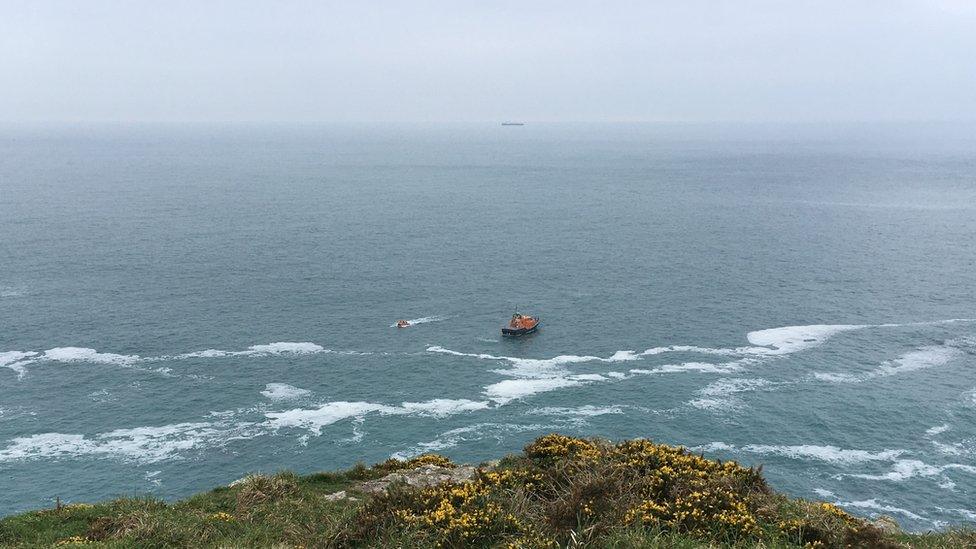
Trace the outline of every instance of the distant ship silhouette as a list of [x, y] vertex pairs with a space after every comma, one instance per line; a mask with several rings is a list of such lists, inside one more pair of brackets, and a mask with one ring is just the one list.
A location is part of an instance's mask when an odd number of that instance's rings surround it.
[[524, 123], [520, 122], [502, 122], [501, 125], [504, 126], [524, 126]]

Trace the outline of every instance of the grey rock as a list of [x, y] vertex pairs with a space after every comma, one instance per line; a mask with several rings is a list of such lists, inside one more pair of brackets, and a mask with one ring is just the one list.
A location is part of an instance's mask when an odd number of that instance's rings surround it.
[[450, 468], [427, 464], [408, 470], [403, 470], [388, 474], [382, 478], [362, 483], [357, 489], [367, 493], [378, 493], [386, 491], [391, 484], [404, 483], [413, 487], [427, 487], [449, 482], [459, 483], [472, 481], [478, 470], [475, 466], [461, 466]]

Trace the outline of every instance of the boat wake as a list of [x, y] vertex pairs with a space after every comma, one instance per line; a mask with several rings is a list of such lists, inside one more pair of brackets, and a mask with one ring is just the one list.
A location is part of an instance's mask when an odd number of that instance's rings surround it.
[[[408, 319], [407, 321], [411, 326], [428, 323], [437, 322], [443, 321], [449, 319], [450, 317], [446, 315], [436, 315], [434, 316], [430, 316], [422, 317], [414, 319]], [[389, 326], [392, 328], [398, 327], [396, 322], [392, 324]]]

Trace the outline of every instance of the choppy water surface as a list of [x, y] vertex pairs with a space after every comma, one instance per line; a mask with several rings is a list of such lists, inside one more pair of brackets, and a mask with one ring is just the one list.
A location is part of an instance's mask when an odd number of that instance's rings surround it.
[[[0, 139], [0, 514], [46, 505], [55, 497], [75, 501], [145, 493], [174, 498], [232, 481], [248, 471], [314, 471], [436, 450], [463, 462], [494, 458], [550, 431], [618, 438], [642, 436], [763, 467], [775, 487], [794, 495], [838, 502], [856, 514], [889, 514], [916, 531], [976, 519], [976, 151], [972, 141], [892, 126], [873, 133], [797, 129], [636, 126], [486, 126], [465, 127], [3, 130]], [[515, 304], [545, 319], [541, 332], [518, 341], [499, 338], [499, 328]], [[401, 331], [391, 326], [399, 318], [414, 319], [415, 326]]]

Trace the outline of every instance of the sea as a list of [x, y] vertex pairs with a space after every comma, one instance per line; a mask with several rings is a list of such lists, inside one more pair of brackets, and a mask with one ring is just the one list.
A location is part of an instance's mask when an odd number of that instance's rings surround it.
[[[976, 132], [952, 123], [819, 124], [533, 123], [515, 127], [488, 122], [447, 124], [245, 125], [53, 125], [0, 128], [0, 516], [70, 502], [144, 495], [173, 501], [256, 472], [317, 472], [435, 451], [462, 463], [496, 459], [551, 431], [616, 440], [641, 437], [763, 469], [772, 487], [793, 496], [833, 502], [860, 516], [890, 515], [908, 530], [923, 531], [976, 522]], [[517, 339], [501, 338], [499, 329], [516, 310], [542, 318], [539, 332]]]

